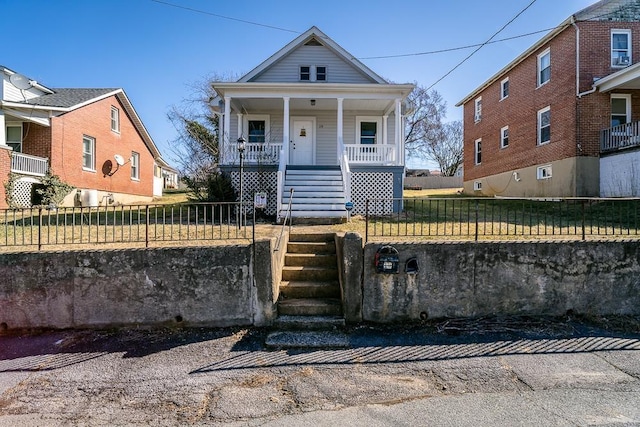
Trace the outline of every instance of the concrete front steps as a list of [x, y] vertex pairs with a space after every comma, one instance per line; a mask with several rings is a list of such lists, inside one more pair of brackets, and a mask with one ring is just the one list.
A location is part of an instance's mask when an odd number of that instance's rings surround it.
[[[343, 188], [342, 172], [338, 166], [305, 167], [299, 166], [288, 166], [286, 171], [282, 203], [283, 209], [288, 209], [290, 190], [294, 189], [291, 208], [291, 218], [306, 219], [323, 219], [338, 222], [346, 220], [345, 199]], [[287, 214], [281, 211], [278, 216], [282, 218]]]
[[266, 346], [274, 348], [326, 348], [344, 347], [348, 345], [347, 336], [340, 330], [345, 325], [342, 307], [335, 242], [335, 234], [291, 234], [289, 241], [280, 286], [280, 297], [278, 303], [278, 317], [274, 323], [275, 330], [267, 337]]

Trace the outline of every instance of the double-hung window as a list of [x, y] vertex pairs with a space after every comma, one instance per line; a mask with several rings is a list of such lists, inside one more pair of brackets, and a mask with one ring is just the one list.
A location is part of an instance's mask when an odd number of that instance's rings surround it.
[[8, 146], [12, 147], [14, 152], [22, 152], [22, 124], [7, 124], [6, 129], [6, 142]]
[[611, 30], [611, 67], [625, 67], [631, 64], [631, 30]]
[[268, 143], [270, 128], [270, 115], [256, 115], [252, 114], [245, 116], [244, 128], [243, 131], [247, 138], [247, 143], [260, 144]]
[[299, 80], [307, 82], [309, 81], [314, 82], [323, 82], [327, 81], [327, 66], [317, 66], [319, 65], [309, 66], [305, 65], [299, 67]]
[[83, 169], [90, 171], [95, 171], [95, 151], [96, 149], [95, 138], [90, 137], [85, 135], [83, 138]]
[[509, 95], [509, 78], [507, 78], [501, 81], [501, 92], [500, 99], [502, 100], [508, 97]]
[[538, 135], [537, 139], [538, 141], [538, 145], [542, 145], [550, 142], [551, 136], [551, 124], [550, 122], [551, 118], [550, 107], [547, 107], [538, 111]]
[[551, 60], [550, 49], [547, 49], [537, 57], [537, 67], [538, 71], [537, 76], [537, 82], [538, 86], [542, 86], [550, 80], [551, 74]]
[[481, 121], [482, 115], [482, 97], [479, 97], [475, 99], [474, 106], [474, 120], [476, 123], [480, 121]]
[[118, 133], [121, 131], [120, 130], [119, 109], [113, 106], [111, 108], [111, 130], [114, 132]]
[[510, 127], [506, 126], [502, 128], [501, 129], [501, 134], [500, 132], [501, 138], [501, 142], [500, 144], [501, 148], [507, 148], [509, 145], [509, 128]]
[[611, 94], [611, 127], [614, 127], [627, 124], [631, 121], [631, 94]]
[[310, 81], [311, 77], [311, 67], [309, 66], [300, 66], [300, 81]]
[[482, 161], [482, 139], [477, 139], [475, 142], [475, 163], [476, 165], [480, 165]]
[[134, 180], [139, 180], [140, 178], [140, 157], [139, 153], [135, 152], [132, 151], [131, 156], [131, 179]]
[[365, 117], [361, 116], [356, 119], [357, 144], [358, 143], [364, 146], [361, 150], [363, 152], [375, 152], [375, 148], [374, 145], [382, 142], [379, 140], [382, 126], [382, 120], [378, 117]]
[[316, 66], [316, 81], [326, 81], [327, 77], [327, 68], [324, 66]]

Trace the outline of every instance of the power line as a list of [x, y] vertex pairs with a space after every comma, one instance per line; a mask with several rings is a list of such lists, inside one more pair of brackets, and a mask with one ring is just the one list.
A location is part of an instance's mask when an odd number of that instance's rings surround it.
[[446, 73], [434, 83], [427, 88], [426, 87], [426, 92], [432, 88], [452, 73], [464, 63], [469, 59], [483, 47], [492, 41], [494, 37], [495, 37], [533, 5], [537, 0], [532, 0], [526, 7], [517, 14], [509, 21], [504, 25], [485, 42], [480, 45], [472, 52], [456, 65]]
[[197, 13], [203, 14], [220, 18], [234, 21], [252, 25], [293, 33], [298, 34], [302, 34], [298, 31], [285, 28], [254, 22], [240, 19], [222, 15], [184, 6], [179, 5], [159, 0], [151, 0], [151, 1], [168, 6], [190, 11]]

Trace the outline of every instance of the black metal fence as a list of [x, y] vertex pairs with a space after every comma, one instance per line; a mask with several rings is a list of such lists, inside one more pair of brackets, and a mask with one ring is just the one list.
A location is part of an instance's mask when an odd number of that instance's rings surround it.
[[[564, 198], [560, 199], [538, 198], [520, 199], [504, 198], [431, 198], [423, 199], [406, 198], [402, 199], [371, 199], [366, 201], [366, 240], [381, 238], [447, 238], [464, 240], [533, 238], [575, 238], [585, 240], [589, 238], [640, 238], [640, 199], [634, 198], [605, 199], [601, 198]], [[380, 215], [376, 212], [390, 211], [393, 206], [394, 214]]]
[[107, 206], [95, 208], [82, 207], [46, 209], [48, 208], [12, 209], [0, 210], [0, 246], [31, 246], [40, 249], [44, 246], [120, 243], [143, 243], [147, 247], [157, 242], [215, 240], [254, 239], [255, 219], [253, 207], [245, 204], [241, 212], [239, 203], [212, 203], [165, 205], [135, 205]]

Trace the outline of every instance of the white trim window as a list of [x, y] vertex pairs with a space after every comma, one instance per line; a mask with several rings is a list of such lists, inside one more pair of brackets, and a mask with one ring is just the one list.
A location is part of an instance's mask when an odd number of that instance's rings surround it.
[[96, 143], [95, 138], [89, 136], [83, 135], [83, 170], [95, 172], [95, 157]]
[[327, 66], [312, 65], [314, 66], [303, 65], [299, 67], [299, 80], [305, 82], [323, 82], [327, 81]]
[[139, 180], [140, 178], [140, 154], [136, 152], [132, 151], [131, 156], [131, 179], [134, 180]]
[[615, 127], [620, 125], [624, 125], [631, 122], [631, 94], [611, 94], [611, 127]]
[[538, 145], [541, 145], [549, 143], [551, 139], [551, 118], [550, 107], [546, 107], [538, 111], [537, 115], [538, 117], [537, 121], [538, 125], [537, 139]]
[[[375, 116], [356, 116], [356, 144], [367, 146], [373, 146], [382, 142], [381, 136], [382, 128], [382, 118]], [[365, 147], [369, 152], [373, 152], [376, 149], [373, 147]]]
[[474, 122], [480, 122], [482, 117], [482, 97], [480, 96], [480, 97], [476, 98], [474, 102]]
[[539, 87], [545, 84], [550, 80], [551, 74], [551, 60], [550, 49], [546, 49], [546, 50], [537, 56], [537, 83]]
[[611, 67], [622, 68], [631, 65], [631, 30], [623, 30], [613, 29], [611, 32]]
[[5, 130], [6, 130], [6, 144], [13, 149], [14, 152], [22, 152], [23, 128], [21, 123], [18, 122], [14, 123], [7, 123]]
[[111, 110], [111, 131], [118, 133], [120, 133], [120, 126], [119, 109], [112, 105]]
[[539, 180], [543, 180], [552, 178], [552, 165], [548, 164], [550, 165], [547, 165], [541, 166], [537, 168], [537, 179]]
[[248, 143], [258, 143], [263, 144], [269, 142], [270, 128], [270, 115], [260, 115], [250, 114], [244, 116], [243, 129], [243, 133], [246, 137]]
[[501, 85], [500, 100], [502, 100], [506, 99], [509, 95], [509, 79], [508, 77], [501, 81]]
[[306, 65], [299, 67], [299, 80], [302, 81], [310, 81], [311, 79], [311, 67]]
[[500, 147], [504, 149], [508, 147], [509, 145], [509, 128], [510, 127], [506, 126], [502, 128], [501, 127], [500, 136], [500, 142], [501, 140]]
[[482, 139], [480, 138], [475, 141], [474, 146], [474, 160], [476, 165], [480, 165], [482, 161]]
[[325, 66], [316, 66], [315, 69], [315, 81], [327, 81], [327, 67]]

